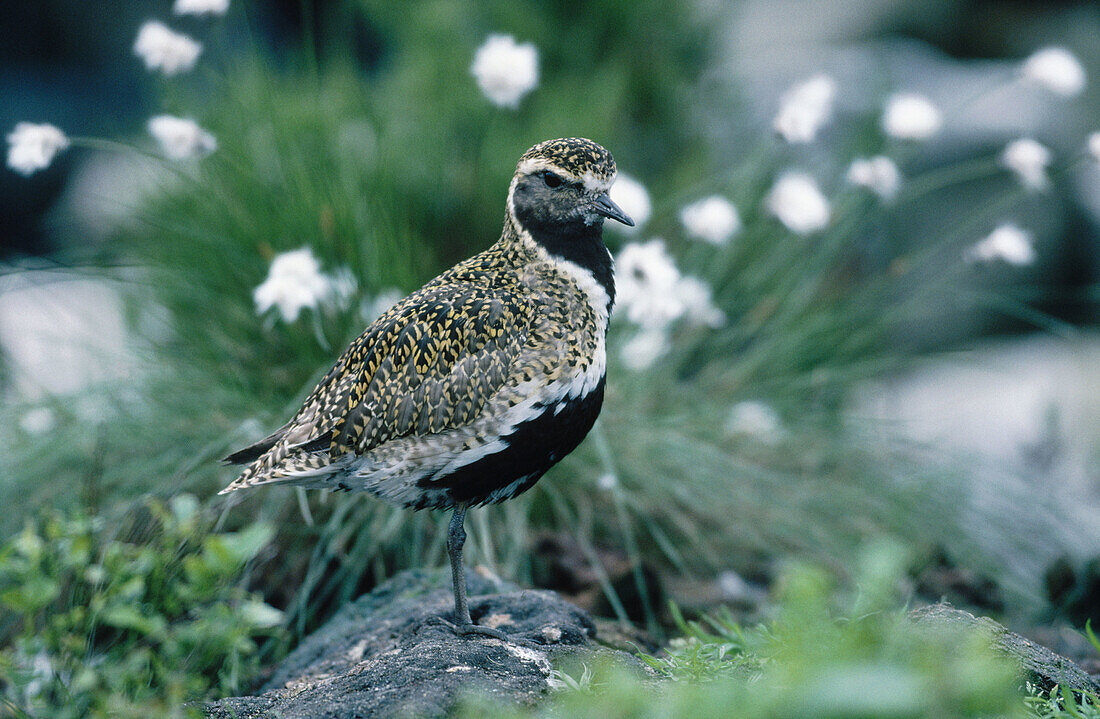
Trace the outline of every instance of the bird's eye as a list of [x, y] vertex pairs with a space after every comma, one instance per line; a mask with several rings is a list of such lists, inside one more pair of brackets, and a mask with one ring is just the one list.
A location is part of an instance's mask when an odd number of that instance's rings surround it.
[[558, 175], [549, 171], [545, 171], [543, 174], [543, 178], [546, 185], [551, 188], [556, 188], [563, 184], [563, 179]]

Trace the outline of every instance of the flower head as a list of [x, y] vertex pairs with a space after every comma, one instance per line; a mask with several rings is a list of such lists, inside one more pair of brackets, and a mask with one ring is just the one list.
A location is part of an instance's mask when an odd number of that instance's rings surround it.
[[149, 132], [158, 142], [165, 156], [173, 160], [204, 157], [217, 149], [216, 137], [202, 129], [194, 120], [161, 114], [150, 119], [147, 126]]
[[748, 400], [737, 403], [732, 407], [726, 423], [726, 430], [730, 435], [747, 437], [765, 444], [774, 444], [780, 440], [785, 433], [781, 418], [774, 408], [768, 404], [760, 401]]
[[888, 157], [882, 155], [869, 158], [858, 158], [851, 163], [846, 175], [846, 180], [854, 186], [866, 188], [885, 200], [892, 200], [900, 189], [901, 175], [896, 163]]
[[701, 279], [691, 276], [685, 276], [678, 282], [676, 290], [684, 307], [684, 316], [690, 323], [715, 329], [723, 326], [726, 322], [726, 314], [714, 304], [711, 287]]
[[612, 491], [617, 487], [619, 483], [618, 479], [614, 473], [605, 473], [596, 478], [596, 485], [599, 490], [604, 491]]
[[801, 171], [789, 171], [781, 176], [775, 183], [765, 200], [767, 209], [793, 232], [804, 235], [824, 229], [830, 221], [831, 211], [829, 204], [812, 177]]
[[1021, 72], [1025, 80], [1043, 87], [1056, 94], [1065, 97], [1072, 97], [1078, 95], [1084, 90], [1087, 80], [1085, 70], [1075, 56], [1065, 48], [1057, 47], [1048, 47], [1035, 52], [1024, 61]]
[[722, 196], [714, 195], [698, 201], [683, 208], [680, 213], [680, 219], [689, 235], [715, 245], [723, 245], [741, 229], [741, 220], [735, 206]]
[[1089, 134], [1087, 141], [1087, 147], [1088, 151], [1097, 162], [1100, 162], [1100, 131]]
[[47, 167], [58, 152], [68, 147], [70, 143], [65, 134], [58, 128], [50, 124], [39, 124], [19, 122], [7, 138], [9, 148], [7, 162], [9, 167], [15, 171], [27, 176]]
[[476, 52], [471, 70], [482, 92], [491, 102], [500, 107], [517, 108], [522, 97], [538, 85], [538, 52], [532, 43], [517, 44], [511, 35], [490, 35], [486, 41]]
[[621, 250], [616, 260], [616, 297], [620, 307], [624, 310], [629, 321], [644, 328], [664, 328], [681, 316], [685, 310], [684, 304], [677, 294], [677, 287], [682, 277], [675, 263], [666, 250], [663, 240], [654, 239], [648, 242], [628, 244]]
[[773, 129], [789, 143], [795, 144], [812, 142], [821, 128], [829, 121], [836, 92], [836, 83], [830, 76], [818, 75], [789, 89], [781, 98], [779, 111], [773, 121]]
[[1013, 265], [1022, 266], [1032, 264], [1036, 258], [1030, 234], [1012, 224], [1003, 224], [995, 229], [991, 234], [968, 249], [964, 254], [964, 259], [969, 262], [991, 262], [1000, 260]]
[[53, 412], [49, 407], [39, 406], [28, 410], [19, 418], [18, 423], [23, 432], [31, 436], [47, 435], [54, 427], [56, 423], [56, 419]]
[[888, 99], [882, 119], [882, 125], [885, 132], [892, 137], [909, 140], [921, 140], [929, 138], [941, 129], [943, 121], [941, 112], [932, 102], [922, 95], [911, 93], [896, 93]]
[[319, 263], [308, 246], [300, 249], [279, 254], [272, 260], [267, 279], [252, 292], [257, 312], [261, 315], [276, 306], [285, 322], [294, 322], [304, 308], [315, 309], [322, 303], [338, 304], [345, 300], [340, 295], [340, 288], [336, 279], [321, 272]]
[[614, 223], [614, 227], [630, 232], [636, 231], [645, 224], [652, 212], [650, 197], [645, 187], [631, 176], [619, 173], [616, 178], [610, 190], [611, 199], [635, 221], [635, 226], [631, 227], [618, 223]]
[[214, 15], [225, 15], [229, 7], [229, 0], [175, 0], [173, 7], [173, 12], [178, 15], [184, 15], [188, 14], [199, 15], [209, 14]]
[[699, 278], [682, 275], [665, 248], [662, 240], [655, 239], [645, 243], [632, 243], [625, 246], [617, 258], [617, 300], [628, 321], [638, 326], [641, 330], [622, 348], [624, 363], [632, 369], [642, 369], [649, 366], [666, 351], [669, 339], [668, 332], [673, 323], [682, 319], [694, 325], [718, 328], [726, 323], [726, 314], [713, 303], [711, 287]]
[[142, 58], [148, 71], [159, 70], [166, 76], [173, 76], [192, 69], [202, 51], [202, 44], [183, 34], [174, 32], [162, 23], [155, 21], [149, 21], [141, 26], [134, 44], [134, 52]]
[[649, 368], [668, 350], [669, 340], [665, 329], [643, 328], [622, 346], [620, 350], [620, 356], [624, 365], [632, 371], [641, 371]]
[[1032, 190], [1042, 190], [1050, 184], [1045, 171], [1052, 161], [1052, 153], [1047, 147], [1030, 138], [1021, 138], [1007, 144], [1001, 155], [1001, 162], [1016, 175], [1025, 188]]

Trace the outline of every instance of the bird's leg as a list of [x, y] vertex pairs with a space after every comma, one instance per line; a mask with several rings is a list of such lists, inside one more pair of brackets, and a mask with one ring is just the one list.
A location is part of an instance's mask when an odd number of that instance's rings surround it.
[[464, 528], [464, 519], [467, 507], [465, 503], [459, 503], [455, 508], [450, 522], [447, 543], [447, 548], [451, 566], [455, 605], [454, 617], [458, 626], [468, 626], [473, 624], [468, 607], [464, 567], [462, 553], [466, 535]]
[[455, 606], [454, 613], [455, 623], [452, 627], [456, 633], [463, 635], [479, 634], [505, 640], [505, 635], [497, 629], [475, 625], [472, 620], [468, 606], [462, 551], [466, 536], [464, 528], [464, 519], [467, 507], [466, 503], [458, 503], [455, 508], [449, 527], [447, 546], [451, 567]]

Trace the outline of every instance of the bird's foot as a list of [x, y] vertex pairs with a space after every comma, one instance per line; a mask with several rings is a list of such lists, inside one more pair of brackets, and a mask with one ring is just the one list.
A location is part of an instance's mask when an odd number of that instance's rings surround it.
[[441, 617], [433, 617], [430, 621], [434, 624], [438, 624], [443, 626], [460, 636], [466, 636], [479, 635], [496, 639], [507, 642], [509, 639], [505, 633], [497, 629], [472, 623], [468, 624], [457, 624]]

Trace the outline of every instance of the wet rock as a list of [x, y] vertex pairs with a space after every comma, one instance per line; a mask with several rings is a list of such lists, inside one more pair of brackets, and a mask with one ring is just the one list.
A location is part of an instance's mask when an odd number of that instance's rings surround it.
[[1097, 693], [1100, 689], [1100, 684], [1074, 662], [1009, 630], [989, 617], [976, 617], [968, 612], [954, 608], [947, 604], [940, 603], [914, 610], [909, 614], [917, 623], [935, 626], [974, 628], [988, 635], [997, 648], [1020, 662], [1030, 682], [1047, 691], [1057, 685], [1079, 692], [1086, 691]]
[[274, 717], [282, 719], [413, 716], [442, 718], [460, 697], [478, 691], [504, 702], [534, 704], [555, 685], [553, 668], [564, 661], [591, 662], [600, 657], [625, 662], [643, 671], [640, 663], [629, 654], [602, 646], [597, 639], [596, 625], [588, 614], [549, 591], [522, 590], [491, 577], [469, 572], [470, 609], [476, 622], [506, 632], [509, 642], [480, 636], [459, 637], [436, 620], [450, 614], [453, 605], [448, 574], [415, 570], [402, 573], [340, 610], [326, 625], [305, 639], [274, 671], [258, 696], [230, 698], [206, 705], [206, 716], [216, 719]]

